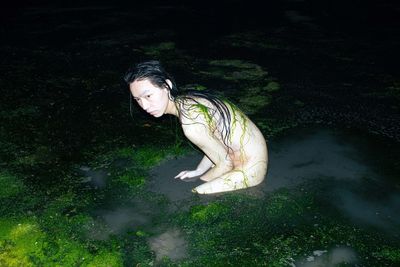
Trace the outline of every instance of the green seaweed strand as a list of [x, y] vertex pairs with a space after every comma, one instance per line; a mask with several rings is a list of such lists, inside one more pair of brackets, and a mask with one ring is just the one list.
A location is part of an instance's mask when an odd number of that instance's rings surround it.
[[[241, 174], [243, 175], [243, 179], [244, 187], [248, 188], [249, 187], [250, 187], [249, 183], [249, 179], [248, 176], [244, 170], [232, 170], [232, 172], [242, 173]], [[230, 185], [234, 183], [232, 181], [229, 177], [225, 177], [227, 178], [224, 178], [226, 184], [230, 186]], [[236, 185], [235, 184], [234, 190], [238, 189], [240, 189], [236, 187]]]
[[209, 112], [209, 108], [206, 105], [199, 103], [194, 104], [194, 105], [198, 110], [205, 118], [208, 126], [212, 129], [212, 117]]
[[236, 126], [236, 125], [239, 120], [236, 116], [240, 116], [242, 133], [240, 139], [240, 155], [242, 163], [244, 160], [244, 143], [245, 133], [247, 132], [248, 128], [247, 122], [245, 114], [239, 110], [238, 110], [236, 106], [226, 99], [224, 102], [228, 104], [231, 109], [232, 113], [232, 125], [229, 140], [232, 144], [232, 137], [234, 133]]

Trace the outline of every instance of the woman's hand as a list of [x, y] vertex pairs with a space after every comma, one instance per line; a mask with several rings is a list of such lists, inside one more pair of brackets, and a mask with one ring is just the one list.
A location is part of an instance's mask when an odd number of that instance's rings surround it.
[[180, 178], [182, 180], [195, 177], [201, 175], [202, 173], [198, 170], [187, 170], [180, 172], [176, 177], [175, 175], [175, 179]]
[[203, 158], [197, 167], [196, 170], [186, 170], [179, 173], [174, 179], [179, 178], [182, 180], [183, 180], [203, 175], [204, 173], [212, 167], [215, 165], [210, 161], [206, 155], [205, 154]]

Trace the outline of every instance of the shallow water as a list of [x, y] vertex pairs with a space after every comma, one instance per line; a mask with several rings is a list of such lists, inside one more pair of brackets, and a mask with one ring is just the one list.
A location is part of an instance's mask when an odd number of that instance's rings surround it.
[[163, 259], [163, 257], [167, 257], [174, 261], [182, 259], [187, 257], [187, 243], [180, 230], [176, 229], [168, 229], [167, 231], [157, 236], [150, 238], [148, 242], [151, 249], [155, 252], [156, 256], [156, 261], [159, 261]]
[[295, 129], [288, 132], [283, 138], [270, 143], [270, 166], [268, 175], [263, 186], [264, 192], [269, 192], [281, 188], [293, 188], [300, 185], [304, 190], [312, 189], [317, 198], [334, 206], [344, 215], [360, 225], [372, 226], [399, 236], [400, 217], [397, 213], [400, 209], [400, 198], [399, 181], [391, 173], [390, 169], [394, 167], [395, 159], [388, 158], [386, 163], [382, 164], [382, 157], [376, 155], [390, 155], [392, 151], [399, 149], [397, 144], [386, 143], [373, 137], [353, 131], [345, 130], [315, 129]]
[[[395, 235], [399, 235], [400, 217], [398, 213], [400, 209], [400, 196], [399, 183], [395, 184], [395, 178], [387, 174], [393, 163], [389, 158], [385, 166], [378, 165], [382, 159], [376, 157], [377, 153], [381, 154], [388, 151], [398, 149], [397, 145], [385, 144], [371, 136], [347, 130], [336, 130], [321, 128], [313, 129], [306, 128], [289, 130], [283, 137], [268, 141], [269, 153], [269, 165], [267, 177], [262, 184], [257, 187], [236, 191], [240, 193], [249, 193], [261, 197], [283, 188], [295, 190], [313, 191], [315, 196], [322, 202], [328, 202], [338, 209], [342, 214], [352, 220], [357, 224], [376, 227], [381, 230], [388, 231]], [[177, 202], [195, 197], [190, 190], [202, 182], [201, 181], [187, 182], [172, 178], [178, 173], [183, 170], [195, 168], [201, 159], [201, 154], [196, 153], [165, 162], [152, 170], [151, 175], [150, 190], [165, 195], [173, 202]], [[203, 199], [211, 199], [222, 194], [199, 196]]]
[[192, 189], [198, 185], [202, 184], [201, 180], [194, 178], [185, 180], [177, 179], [173, 178], [183, 170], [192, 170], [196, 168], [198, 163], [201, 161], [203, 155], [196, 151], [189, 155], [178, 158], [172, 159], [168, 161], [164, 162], [155, 168], [150, 172], [151, 179], [149, 185], [150, 191], [163, 194], [168, 197], [168, 199], [174, 202], [193, 197]]
[[[391, 174], [394, 162], [389, 157], [384, 165], [376, 155], [385, 152], [390, 155], [398, 149], [398, 145], [391, 144], [367, 135], [347, 130], [338, 130], [322, 128], [299, 128], [287, 131], [284, 135], [268, 141], [269, 155], [269, 167], [267, 176], [263, 183], [256, 187], [229, 193], [249, 194], [258, 198], [263, 198], [282, 189], [312, 194], [317, 202], [324, 206], [334, 207], [339, 214], [349, 220], [357, 227], [368, 227], [398, 239], [400, 232], [400, 198], [399, 181]], [[199, 196], [190, 191], [203, 182], [199, 179], [183, 180], [173, 178], [181, 171], [194, 169], [203, 156], [200, 152], [194, 151], [187, 155], [165, 161], [150, 171], [147, 189], [155, 194], [168, 198], [167, 210], [154, 205], [139, 197], [135, 197], [122, 203], [112, 199], [91, 211], [95, 219], [87, 234], [88, 239], [106, 240], [112, 235], [119, 235], [139, 229], [144, 229], [151, 234], [147, 239], [147, 243], [155, 255], [156, 262], [167, 256], [171, 261], [178, 261], [188, 257], [187, 243], [182, 230], [165, 225], [155, 225], [154, 220], [158, 215], [187, 209], [193, 204], [212, 202], [226, 193]], [[350, 247], [339, 247], [329, 248], [317, 248], [312, 254], [303, 258], [293, 259], [292, 266], [333, 266], [340, 263], [357, 264], [357, 252]], [[85, 177], [83, 182], [100, 189], [108, 183], [109, 177], [106, 170], [93, 170], [82, 166], [81, 171]], [[330, 207], [327, 213], [333, 212]]]
[[292, 264], [292, 266], [303, 267], [332, 267], [337, 266], [340, 264], [350, 264], [350, 266], [357, 266], [356, 263], [358, 262], [357, 255], [353, 249], [346, 247], [337, 247], [339, 248], [334, 248], [328, 251], [327, 250], [313, 251], [312, 255], [310, 255], [303, 259], [299, 260]]

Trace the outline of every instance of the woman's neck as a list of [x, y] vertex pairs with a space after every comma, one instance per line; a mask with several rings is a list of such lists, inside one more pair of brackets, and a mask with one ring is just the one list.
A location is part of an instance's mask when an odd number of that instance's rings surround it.
[[174, 100], [169, 99], [165, 113], [168, 114], [169, 114], [173, 115], [177, 117], [179, 116], [179, 112], [176, 104]]

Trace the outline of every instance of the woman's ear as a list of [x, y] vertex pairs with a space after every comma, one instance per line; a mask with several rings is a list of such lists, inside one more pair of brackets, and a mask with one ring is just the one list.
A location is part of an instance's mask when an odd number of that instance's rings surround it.
[[170, 100], [174, 100], [174, 98], [171, 94], [172, 86], [172, 82], [168, 79], [166, 79], [166, 83], [168, 84], [169, 88], [169, 90], [166, 86], [164, 89], [166, 89], [168, 94], [168, 96]]
[[167, 85], [168, 84], [170, 91], [172, 88], [172, 84], [171, 80], [167, 79], [166, 80]]

